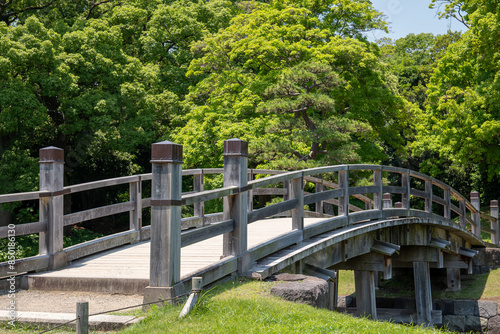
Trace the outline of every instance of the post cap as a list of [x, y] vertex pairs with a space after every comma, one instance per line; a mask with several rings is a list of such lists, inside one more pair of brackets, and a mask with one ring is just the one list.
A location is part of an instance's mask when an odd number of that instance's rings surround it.
[[403, 206], [402, 202], [396, 202], [395, 204], [395, 208], [403, 208]]
[[470, 196], [471, 199], [479, 199], [479, 192], [475, 191], [471, 191]]
[[392, 196], [391, 193], [384, 193], [383, 196], [383, 200], [392, 200]]
[[490, 203], [490, 207], [493, 207], [498, 208], [498, 200], [491, 200]]
[[224, 143], [224, 151], [223, 156], [248, 156], [248, 142], [241, 140], [237, 138], [232, 138], [234, 139], [225, 140]]
[[39, 150], [39, 162], [42, 163], [64, 163], [64, 151], [63, 149], [52, 146], [44, 148], [43, 148]]
[[201, 277], [193, 277], [192, 280], [192, 290], [195, 291], [200, 291], [202, 289], [203, 285], [203, 278]]
[[179, 144], [174, 143], [170, 141], [165, 141], [152, 144], [151, 155], [151, 163], [178, 163], [183, 164], [182, 158], [183, 154], [183, 146]]

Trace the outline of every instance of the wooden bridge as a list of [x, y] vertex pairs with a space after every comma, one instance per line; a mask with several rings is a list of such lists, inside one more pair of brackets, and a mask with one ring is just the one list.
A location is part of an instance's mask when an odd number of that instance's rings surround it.
[[[429, 324], [439, 322], [439, 312], [433, 311], [430, 284], [430, 267], [446, 268], [449, 289], [460, 290], [460, 268], [471, 269], [476, 248], [486, 246], [481, 236], [488, 237], [488, 244], [499, 246], [498, 201], [491, 201], [490, 215], [481, 214], [479, 194], [473, 191], [469, 200], [447, 185], [431, 177], [406, 169], [375, 165], [338, 165], [290, 172], [248, 169], [248, 143], [237, 138], [224, 142], [224, 169], [182, 170], [182, 146], [166, 141], [152, 145], [152, 173], [67, 186], [63, 185], [64, 151], [54, 147], [40, 149], [40, 190], [35, 192], [0, 195], [0, 203], [38, 200], [40, 209], [38, 222], [0, 227], [0, 238], [39, 233], [39, 256], [0, 263], [0, 278], [23, 274], [23, 283], [33, 289], [86, 290], [117, 292], [141, 292], [149, 302], [174, 297], [188, 291], [191, 277], [202, 276], [205, 286], [231, 275], [239, 274], [264, 279], [286, 268], [298, 272], [305, 269], [323, 275], [335, 276], [333, 269], [354, 269], [358, 312], [377, 319], [374, 273], [383, 272], [384, 278], [390, 279], [394, 267], [408, 267], [414, 269], [417, 322]], [[120, 213], [130, 213], [129, 230], [66, 248], [63, 247], [63, 227]], [[66, 214], [64, 197], [81, 192], [129, 184], [129, 201]], [[223, 174], [224, 184], [221, 189], [204, 190], [204, 178], [214, 174]], [[219, 214], [204, 214], [204, 202], [223, 199], [224, 211]], [[183, 179], [192, 180], [194, 191], [182, 193]], [[152, 226], [143, 226], [143, 213], [150, 209]], [[193, 206], [194, 216], [182, 218], [182, 207]], [[278, 198], [267, 204], [254, 202], [254, 198]], [[141, 190], [151, 187], [151, 197], [146, 197]]]

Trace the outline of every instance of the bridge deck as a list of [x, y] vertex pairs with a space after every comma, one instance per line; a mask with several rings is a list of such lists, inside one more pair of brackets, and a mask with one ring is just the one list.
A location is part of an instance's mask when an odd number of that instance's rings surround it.
[[[41, 289], [70, 290], [88, 289], [89, 285], [93, 285], [98, 282], [103, 289], [102, 280], [116, 281], [112, 285], [117, 285], [119, 280], [136, 282], [125, 287], [116, 287], [116, 292], [143, 293], [143, 288], [148, 285], [150, 268], [150, 242], [147, 241], [124, 246], [73, 261], [70, 265], [60, 270], [29, 275], [30, 288]], [[219, 260], [222, 254], [222, 236], [218, 236], [181, 249], [181, 277], [197, 271]], [[258, 221], [248, 225], [248, 247], [250, 248], [258, 244], [274, 238], [291, 230], [291, 218], [277, 218]], [[304, 222], [306, 226], [323, 220], [318, 218], [305, 218]], [[80, 281], [75, 284], [75, 280]]]

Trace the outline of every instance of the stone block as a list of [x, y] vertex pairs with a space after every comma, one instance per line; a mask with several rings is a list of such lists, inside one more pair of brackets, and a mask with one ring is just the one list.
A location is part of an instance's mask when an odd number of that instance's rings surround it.
[[493, 301], [479, 300], [478, 302], [478, 306], [479, 316], [483, 318], [489, 319], [497, 315], [497, 313], [498, 307], [497, 302]]
[[443, 315], [443, 326], [447, 328], [448, 330], [462, 332], [465, 330], [465, 318], [464, 316], [450, 315]]
[[498, 316], [493, 317], [488, 320], [488, 334], [500, 334], [500, 315], [496, 315]]
[[329, 299], [328, 296], [329, 291], [327, 281], [315, 278], [316, 279], [310, 279], [308, 278], [299, 282], [288, 282], [275, 285], [271, 290], [271, 294], [290, 301], [303, 303], [320, 308], [328, 308]]
[[469, 300], [458, 300], [454, 302], [455, 315], [470, 316], [479, 316], [479, 312], [478, 308], [477, 301]]
[[455, 304], [453, 300], [436, 300], [434, 303], [433, 309], [436, 310], [441, 310], [443, 315], [455, 315]]
[[482, 327], [481, 318], [477, 316], [465, 316], [465, 331], [470, 332], [468, 331], [478, 332], [482, 332]]

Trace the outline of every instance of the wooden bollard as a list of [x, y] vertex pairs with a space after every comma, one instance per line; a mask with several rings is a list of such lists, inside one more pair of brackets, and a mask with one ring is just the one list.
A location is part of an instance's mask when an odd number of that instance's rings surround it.
[[496, 218], [496, 220], [491, 222], [491, 229], [496, 232], [492, 235], [491, 242], [497, 246], [500, 246], [499, 241], [499, 233], [500, 227], [498, 217], [499, 219], [499, 210], [498, 201], [493, 199], [490, 203], [490, 215], [494, 218]]
[[182, 318], [186, 316], [195, 306], [196, 305], [199, 298], [199, 294], [201, 291], [203, 284], [203, 278], [201, 277], [193, 277], [192, 280], [192, 291], [188, 299], [179, 316], [179, 318]]
[[76, 325], [76, 334], [88, 334], [89, 332], [89, 306], [88, 302], [78, 302], [77, 305], [76, 314], [77, 318]]

